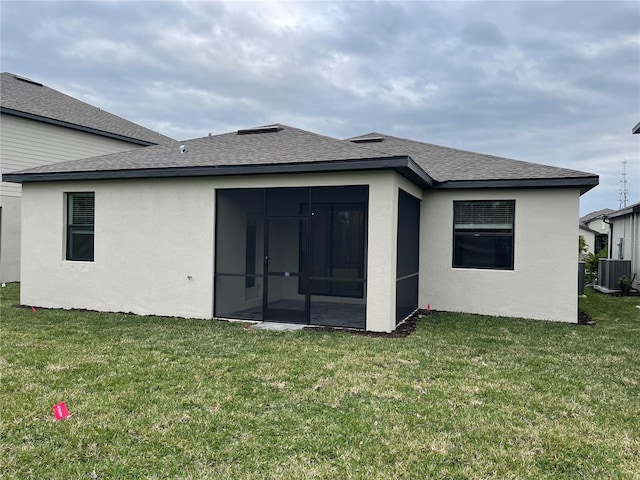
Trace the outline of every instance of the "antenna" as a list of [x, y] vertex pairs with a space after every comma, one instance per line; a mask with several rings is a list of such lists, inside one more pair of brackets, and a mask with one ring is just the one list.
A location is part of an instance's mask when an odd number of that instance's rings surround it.
[[620, 181], [619, 198], [619, 209], [625, 208], [627, 206], [628, 196], [627, 180], [626, 167], [627, 162], [626, 159], [622, 163], [622, 172]]

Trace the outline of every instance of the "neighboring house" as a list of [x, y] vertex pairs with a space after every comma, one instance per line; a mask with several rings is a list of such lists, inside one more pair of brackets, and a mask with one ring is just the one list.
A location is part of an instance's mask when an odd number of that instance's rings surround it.
[[[174, 140], [104, 111], [29, 79], [5, 72], [0, 75], [0, 144], [1, 174], [52, 163], [124, 151], [144, 146], [167, 143]], [[16, 281], [20, 280], [20, 229], [21, 185], [1, 181], [0, 186], [0, 282]]]
[[6, 179], [23, 185], [23, 275], [20, 301], [27, 305], [60, 308], [79, 308], [184, 317], [282, 321], [357, 328], [388, 332], [419, 307], [484, 314], [570, 322], [577, 322], [577, 273], [575, 227], [581, 194], [599, 184], [597, 175], [453, 149], [375, 133], [342, 141], [283, 125], [272, 125], [132, 151], [39, 167], [7, 175]]
[[610, 259], [629, 260], [631, 263], [631, 278], [633, 281], [633, 288], [640, 289], [640, 202], [610, 213], [605, 216], [611, 225], [611, 230], [610, 234], [611, 238]]
[[591, 253], [596, 254], [608, 245], [609, 228], [609, 224], [605, 222], [605, 216], [614, 210], [606, 208], [587, 214], [579, 219], [579, 235], [582, 235], [586, 242], [587, 248], [587, 253]]

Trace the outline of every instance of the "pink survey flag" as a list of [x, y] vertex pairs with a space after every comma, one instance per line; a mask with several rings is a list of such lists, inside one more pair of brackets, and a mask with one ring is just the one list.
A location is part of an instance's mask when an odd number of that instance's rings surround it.
[[69, 415], [65, 402], [61, 402], [53, 406], [53, 411], [57, 421], [68, 417]]

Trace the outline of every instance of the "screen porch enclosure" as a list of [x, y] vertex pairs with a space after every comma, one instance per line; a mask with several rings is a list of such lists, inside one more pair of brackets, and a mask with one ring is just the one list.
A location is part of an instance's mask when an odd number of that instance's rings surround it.
[[336, 187], [313, 187], [230, 189], [218, 190], [216, 195], [215, 316], [219, 318], [258, 320], [356, 328], [366, 328], [366, 277], [368, 186], [340, 186]]

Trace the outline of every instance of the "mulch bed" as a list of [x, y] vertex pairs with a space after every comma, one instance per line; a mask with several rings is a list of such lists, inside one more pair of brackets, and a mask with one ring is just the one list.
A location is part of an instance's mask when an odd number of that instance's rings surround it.
[[319, 332], [328, 332], [345, 333], [362, 336], [371, 337], [398, 338], [406, 337], [415, 331], [418, 320], [423, 317], [431, 313], [430, 311], [419, 309], [406, 319], [392, 332], [376, 332], [357, 329], [340, 328], [323, 326], [309, 326], [304, 329]]
[[[321, 332], [327, 332], [344, 333], [368, 337], [401, 338], [406, 337], [415, 331], [418, 320], [434, 312], [430, 311], [419, 309], [398, 326], [395, 331], [389, 333], [383, 332], [375, 332], [357, 329], [322, 326], [308, 326], [303, 329], [307, 330]], [[585, 312], [579, 309], [578, 312], [578, 325], [596, 326], [596, 322], [591, 319]]]
[[578, 324], [581, 325], [595, 326], [595, 322], [583, 311], [579, 309], [578, 312]]

